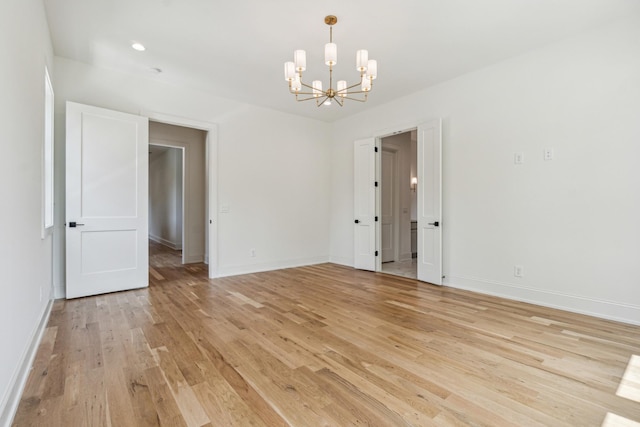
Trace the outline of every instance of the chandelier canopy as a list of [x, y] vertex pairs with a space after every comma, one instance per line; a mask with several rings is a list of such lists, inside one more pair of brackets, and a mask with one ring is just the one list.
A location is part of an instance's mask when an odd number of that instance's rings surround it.
[[327, 89], [323, 89], [322, 81], [314, 80], [310, 85], [304, 82], [302, 76], [306, 68], [306, 50], [294, 50], [294, 62], [285, 62], [284, 67], [285, 80], [289, 83], [289, 92], [294, 94], [297, 101], [315, 100], [317, 105], [330, 105], [334, 99], [338, 105], [343, 106], [346, 99], [362, 102], [366, 101], [367, 97], [373, 86], [373, 82], [377, 77], [377, 61], [368, 59], [368, 50], [357, 50], [356, 55], [356, 68], [360, 73], [360, 81], [352, 85], [348, 85], [346, 80], [338, 80], [334, 88], [333, 81], [333, 68], [337, 63], [337, 46], [332, 39], [332, 30], [337, 21], [337, 16], [327, 15], [324, 21], [330, 28], [330, 34], [329, 43], [325, 44], [325, 63], [329, 68], [329, 83]]

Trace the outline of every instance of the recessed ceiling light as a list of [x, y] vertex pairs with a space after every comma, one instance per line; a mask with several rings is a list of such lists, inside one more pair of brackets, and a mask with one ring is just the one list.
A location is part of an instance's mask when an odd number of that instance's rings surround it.
[[145, 46], [140, 43], [136, 42], [135, 42], [130, 46], [134, 49], [138, 51], [144, 51], [146, 49]]

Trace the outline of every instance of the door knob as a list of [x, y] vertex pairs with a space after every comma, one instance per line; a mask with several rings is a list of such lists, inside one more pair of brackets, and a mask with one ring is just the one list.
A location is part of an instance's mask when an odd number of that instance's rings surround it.
[[440, 226], [439, 225], [439, 221], [436, 221], [432, 223], [428, 223], [428, 225], [432, 225], [436, 227]]
[[74, 228], [78, 226], [83, 226], [86, 224], [83, 224], [75, 222], [69, 222], [69, 226], [70, 228]]
[[356, 224], [360, 223], [360, 220], [356, 219], [355, 222]]

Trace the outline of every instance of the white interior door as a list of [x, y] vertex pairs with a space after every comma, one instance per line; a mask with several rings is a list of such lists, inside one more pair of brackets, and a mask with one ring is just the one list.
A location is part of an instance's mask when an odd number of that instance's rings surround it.
[[417, 161], [418, 179], [417, 189], [418, 241], [418, 251], [417, 274], [419, 280], [439, 285], [442, 285], [442, 258], [441, 197], [442, 190], [441, 185], [441, 121], [438, 119], [419, 125], [417, 129], [417, 151], [418, 157]]
[[71, 298], [144, 287], [148, 286], [148, 119], [144, 117], [68, 102], [66, 121], [66, 296]]
[[397, 152], [383, 147], [381, 155], [381, 208], [380, 212], [381, 220], [381, 252], [382, 262], [390, 262], [396, 260], [396, 241], [397, 239], [395, 223], [395, 214], [396, 208], [395, 204], [397, 183], [396, 182], [396, 170]]
[[375, 137], [354, 141], [354, 260], [354, 267], [359, 269], [375, 271], [376, 263], [375, 253], [376, 249], [375, 210], [376, 195], [375, 178]]

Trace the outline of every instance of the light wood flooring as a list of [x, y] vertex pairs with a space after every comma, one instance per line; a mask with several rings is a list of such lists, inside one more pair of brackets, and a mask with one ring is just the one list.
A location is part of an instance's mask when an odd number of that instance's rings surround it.
[[182, 266], [162, 255], [151, 258], [150, 288], [67, 301], [56, 301], [14, 422], [17, 426], [349, 426], [462, 425], [487, 426], [600, 426], [607, 415], [640, 422], [640, 402], [615, 394], [631, 356], [640, 354], [640, 328], [580, 315], [422, 283], [406, 278], [365, 272], [330, 264], [207, 280], [205, 264]]

